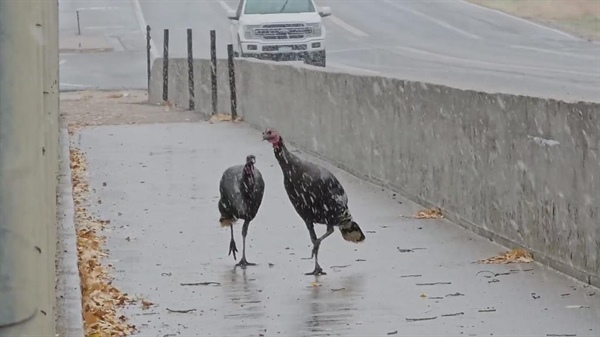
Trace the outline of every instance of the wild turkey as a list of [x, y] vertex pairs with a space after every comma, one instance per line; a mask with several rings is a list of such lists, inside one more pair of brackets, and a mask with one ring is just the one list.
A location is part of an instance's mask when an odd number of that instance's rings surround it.
[[[263, 140], [269, 141], [273, 146], [275, 156], [283, 172], [285, 189], [292, 204], [296, 211], [306, 224], [313, 246], [311, 257], [315, 259], [315, 270], [305, 275], [325, 275], [318, 262], [318, 254], [321, 242], [334, 232], [334, 226], [339, 228], [343, 238], [347, 241], [358, 243], [365, 240], [365, 236], [359, 226], [353, 219], [348, 208], [348, 198], [342, 186], [335, 176], [328, 170], [318, 165], [301, 159], [288, 151], [279, 132], [268, 127], [263, 133]], [[314, 223], [325, 224], [327, 228], [326, 233], [317, 239], [314, 229]]]
[[233, 254], [234, 260], [236, 260], [237, 247], [236, 246], [233, 233], [233, 225], [239, 218], [244, 220], [242, 229], [243, 243], [243, 247], [242, 258], [236, 266], [240, 266], [244, 268], [249, 265], [257, 265], [254, 263], [249, 263], [246, 259], [246, 238], [250, 222], [255, 218], [260, 207], [264, 193], [265, 185], [261, 173], [254, 165], [256, 160], [254, 155], [248, 155], [246, 159], [246, 165], [241, 165], [231, 166], [225, 170], [220, 181], [220, 198], [218, 206], [221, 215], [219, 222], [222, 227], [231, 227], [231, 237], [229, 255]]

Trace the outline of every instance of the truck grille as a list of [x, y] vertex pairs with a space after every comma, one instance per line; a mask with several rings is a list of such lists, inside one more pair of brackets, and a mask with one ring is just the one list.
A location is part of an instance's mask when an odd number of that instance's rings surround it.
[[265, 40], [281, 40], [302, 39], [304, 38], [312, 33], [312, 27], [306, 26], [303, 24], [299, 23], [297, 24], [272, 24], [264, 25], [260, 28], [254, 29], [254, 34], [260, 37]]
[[279, 49], [286, 48], [290, 48], [294, 51], [300, 51], [307, 50], [307, 45], [305, 44], [291, 44], [289, 45], [279, 45], [267, 46], [263, 46], [262, 49], [264, 51], [278, 51]]

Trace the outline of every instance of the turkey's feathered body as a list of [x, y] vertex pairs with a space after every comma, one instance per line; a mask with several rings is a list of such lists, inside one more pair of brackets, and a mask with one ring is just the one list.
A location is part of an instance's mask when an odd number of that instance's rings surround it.
[[[304, 221], [307, 227], [313, 246], [311, 257], [315, 262], [315, 269], [305, 275], [325, 275], [318, 261], [319, 248], [323, 240], [334, 232], [334, 226], [338, 228], [344, 240], [351, 242], [358, 243], [365, 240], [365, 236], [360, 227], [351, 217], [348, 207], [348, 198], [342, 186], [336, 177], [329, 170], [316, 164], [302, 160], [287, 150], [281, 137], [275, 130], [267, 129], [263, 134], [263, 139], [269, 140], [273, 145], [275, 156], [282, 170], [284, 178], [284, 186], [290, 201], [298, 214]], [[315, 223], [327, 225], [326, 232], [318, 238], [313, 227]]]
[[253, 169], [253, 176], [244, 175], [244, 165], [236, 165], [225, 170], [220, 181], [220, 198], [218, 206], [222, 216], [227, 218], [242, 219], [249, 221], [255, 218], [260, 207], [263, 198], [265, 185], [260, 171], [256, 168]]
[[274, 153], [275, 154], [284, 175], [284, 187], [293, 206], [301, 218], [306, 222], [323, 224], [335, 226], [351, 221], [351, 217], [348, 210], [348, 199], [343, 187], [334, 175], [328, 170], [315, 164], [302, 160], [288, 151], [284, 146]]

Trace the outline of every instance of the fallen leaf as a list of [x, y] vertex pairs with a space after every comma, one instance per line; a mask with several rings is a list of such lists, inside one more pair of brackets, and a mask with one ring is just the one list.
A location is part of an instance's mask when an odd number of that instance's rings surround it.
[[218, 113], [219, 114], [212, 115], [209, 120], [209, 123], [223, 122], [228, 121], [238, 122], [242, 120], [242, 117], [238, 116], [237, 116], [235, 120], [232, 120], [232, 115], [228, 114]]
[[456, 313], [447, 314], [443, 314], [440, 316], [444, 317], [448, 317], [459, 316], [464, 315], [464, 312], [458, 312]]
[[432, 320], [437, 319], [437, 316], [433, 316], [433, 317], [413, 318], [405, 318], [406, 321], [411, 322], [424, 321], [428, 320]]
[[317, 282], [312, 282], [310, 283], [312, 287], [317, 287], [321, 286], [321, 284]]
[[[106, 337], [131, 335], [135, 330], [135, 326], [127, 323], [125, 316], [117, 314], [117, 308], [133, 302], [128, 296], [112, 285], [112, 279], [103, 263], [102, 259], [108, 256], [108, 252], [103, 246], [105, 238], [98, 234], [111, 222], [97, 219], [88, 213], [87, 207], [90, 203], [88, 194], [90, 190], [87, 180], [87, 163], [83, 152], [74, 148], [70, 150], [71, 168], [71, 176], [73, 188], [73, 196], [75, 207], [76, 241], [79, 273], [81, 282], [84, 333], [86, 337]], [[73, 131], [76, 127], [70, 124], [69, 131]]]
[[142, 307], [143, 309], [147, 309], [153, 305], [155, 304], [151, 302], [146, 300], [142, 300], [141, 303], [142, 301]]
[[489, 264], [497, 264], [520, 263], [529, 263], [533, 261], [532, 255], [527, 251], [523, 249], [513, 249], [513, 250], [500, 254], [496, 256], [485, 259], [479, 260], [478, 263]]
[[424, 293], [423, 292], [420, 296], [420, 297], [425, 298], [428, 296]]
[[178, 310], [167, 308], [166, 309], [167, 311], [171, 313], [188, 313], [196, 311], [196, 309], [190, 309]]
[[432, 209], [427, 209], [419, 211], [414, 217], [416, 219], [434, 219], [443, 218], [443, 216], [440, 208], [430, 208]]

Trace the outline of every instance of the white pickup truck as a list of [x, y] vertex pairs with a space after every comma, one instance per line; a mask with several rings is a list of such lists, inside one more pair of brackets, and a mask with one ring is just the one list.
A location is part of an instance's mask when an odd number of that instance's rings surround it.
[[319, 10], [312, 0], [240, 0], [238, 8], [229, 12], [228, 17], [231, 21], [231, 31], [234, 50], [235, 55], [239, 57], [253, 57], [262, 59], [281, 60], [302, 60], [311, 65], [325, 67], [326, 61], [325, 28], [322, 23], [322, 18], [331, 15], [331, 8], [322, 6]]

